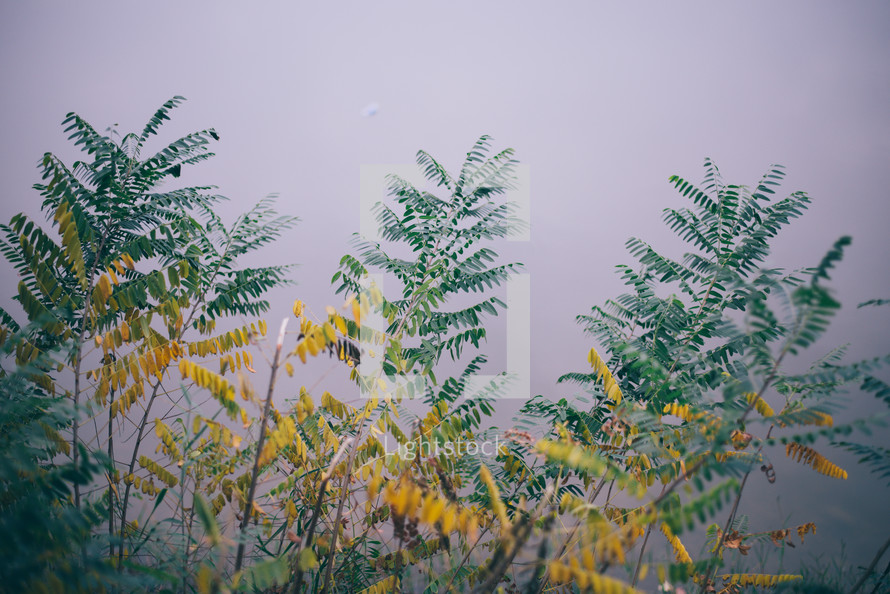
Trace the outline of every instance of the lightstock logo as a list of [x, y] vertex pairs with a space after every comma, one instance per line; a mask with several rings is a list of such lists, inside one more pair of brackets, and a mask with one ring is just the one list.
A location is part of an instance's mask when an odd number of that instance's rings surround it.
[[422, 439], [418, 441], [410, 440], [403, 443], [397, 443], [395, 448], [390, 447], [388, 434], [383, 434], [379, 440], [386, 456], [396, 456], [402, 460], [410, 462], [416, 459], [437, 458], [441, 455], [451, 458], [455, 456], [460, 457], [480, 457], [493, 458], [499, 453], [501, 446], [500, 436], [496, 434], [493, 439], [477, 440], [468, 440], [460, 439], [441, 441]]
[[[506, 335], [503, 340], [506, 350], [506, 369], [503, 375], [476, 374], [469, 379], [465, 394], [472, 394], [484, 391], [493, 384], [503, 386], [497, 393], [498, 397], [528, 399], [530, 395], [530, 324], [531, 320], [530, 297], [530, 275], [526, 273], [512, 274], [506, 281]], [[387, 175], [396, 175], [418, 188], [423, 188], [427, 182], [417, 164], [368, 164], [360, 166], [360, 234], [363, 239], [376, 243], [383, 243], [374, 209], [375, 205], [387, 199]], [[404, 389], [410, 394], [421, 393], [428, 379], [416, 373], [413, 377], [386, 377], [382, 370], [382, 357], [363, 356], [357, 372], [365, 379], [363, 386], [373, 386], [372, 390], [362, 389], [362, 397], [381, 396], [380, 392], [392, 394]], [[508, 237], [506, 241], [530, 242], [530, 171], [528, 165], [518, 164], [515, 170], [514, 187], [506, 192], [505, 200], [516, 204], [515, 215], [527, 224]], [[369, 308], [367, 314], [363, 311], [362, 328], [385, 329], [388, 323], [376, 308]], [[371, 274], [361, 281], [362, 286], [371, 297], [370, 302], [378, 290], [385, 293], [385, 280], [382, 274]], [[363, 354], [370, 354], [381, 347], [373, 340], [374, 332], [361, 332]]]

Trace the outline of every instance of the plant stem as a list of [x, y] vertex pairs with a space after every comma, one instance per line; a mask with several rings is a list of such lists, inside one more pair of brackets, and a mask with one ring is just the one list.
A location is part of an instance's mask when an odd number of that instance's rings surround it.
[[234, 571], [237, 573], [241, 568], [245, 546], [244, 539], [244, 533], [252, 514], [258, 476], [260, 458], [262, 453], [277, 373], [279, 367], [282, 347], [289, 318], [284, 318], [281, 325], [271, 370], [270, 380], [265, 403], [257, 446], [256, 455], [254, 461], [248, 495], [240, 527], [241, 536], [237, 551]]
[[[748, 470], [744, 476], [733, 504], [731, 511], [724, 527], [722, 535], [719, 535], [719, 540], [715, 554], [714, 559], [720, 558], [723, 550], [726, 536], [728, 535], [736, 516], [740, 502], [740, 500], [748, 479], [752, 471]], [[701, 584], [701, 591], [704, 593], [711, 578], [711, 571], [716, 572], [717, 564], [715, 560], [713, 568], [709, 567], [705, 576]], [[755, 454], [756, 455], [760, 454], [765, 444], [769, 439], [775, 425], [771, 425], [767, 433], [766, 437], [761, 444]], [[756, 397], [751, 403], [746, 414], [753, 408]], [[765, 390], [768, 380], [761, 391], [758, 396]], [[776, 366], [777, 368], [780, 361], [777, 361]]]
[[640, 549], [640, 553], [634, 574], [631, 586], [635, 586], [638, 580], [644, 554], [647, 543], [652, 530], [653, 523], [651, 521], [647, 527], [647, 531]]
[[109, 478], [108, 501], [109, 508], [108, 511], [109, 533], [109, 559], [113, 559], [115, 553], [113, 540], [114, 534], [114, 491], [113, 486], [116, 482], [113, 475], [115, 471], [114, 465], [113, 437], [111, 408], [114, 402], [114, 389], [110, 389], [110, 403], [108, 417], [108, 435], [107, 454], [112, 466], [111, 470], [112, 474]]
[[[850, 594], [854, 594], [864, 585], [868, 578], [873, 572], [875, 567], [880, 559], [890, 546], [890, 539], [888, 539], [881, 547], [861, 577], [850, 591]], [[885, 575], [888, 571], [884, 571]], [[887, 568], [890, 568], [889, 564]]]
[[[138, 456], [139, 447], [141, 443], [145, 426], [146, 426], [151, 407], [161, 386], [160, 379], [155, 385], [152, 391], [152, 394], [147, 404], [141, 421], [139, 425], [130, 464], [127, 472], [127, 476], [132, 475]], [[125, 536], [128, 505], [129, 498], [132, 482], [127, 482], [122, 502], [120, 531], [121, 537], [120, 547], [118, 553], [118, 572], [122, 571], [123, 567], [123, 560], [125, 545]]]
[[482, 536], [487, 532], [490, 526], [486, 526], [480, 533], [478, 538], [472, 547], [468, 547], [467, 552], [456, 569], [453, 571], [451, 579], [442, 591], [446, 593], [450, 592], [452, 585], [460, 571], [460, 570], [467, 562], [471, 554], [475, 549]]
[[544, 507], [549, 504], [550, 500], [556, 491], [556, 485], [549, 487], [535, 509], [528, 514], [520, 517], [511, 530], [508, 537], [501, 536], [501, 544], [488, 567], [480, 576], [481, 582], [473, 589], [473, 594], [487, 594], [494, 591], [496, 586], [513, 562], [515, 557], [531, 535], [536, 521]]
[[890, 571], [890, 563], [889, 561], [884, 571], [870, 594], [877, 594], [885, 579]]
[[[646, 546], [654, 524], [654, 522], [650, 522], [647, 527], [647, 530], [643, 542], [641, 546], [640, 553], [634, 574], [632, 584], [632, 586], [635, 586], [638, 580], [644, 554]], [[668, 489], [666, 484], [662, 489], [662, 495]]]
[[[342, 520], [343, 510], [349, 486], [351, 471], [357, 451], [359, 442], [359, 435], [356, 435], [356, 439], [352, 443], [343, 478], [337, 512], [334, 525], [327, 565], [325, 579], [321, 590], [322, 594], [326, 594], [330, 585], [340, 525]], [[361, 427], [359, 427], [359, 432], [361, 431]]]
[[[74, 360], [74, 392], [73, 397], [75, 408], [75, 415], [72, 433], [72, 450], [74, 467], [77, 467], [79, 456], [78, 446], [79, 442], [78, 408], [80, 403], [80, 371], [82, 363], [82, 347], [87, 328], [88, 315], [95, 285], [91, 282], [97, 270], [100, 256], [111, 228], [107, 226], [100, 239], [98, 247], [94, 254], [94, 259], [87, 279], [89, 284], [84, 295], [84, 303], [80, 331], [75, 345]], [[74, 494], [75, 508], [80, 509], [80, 491], [79, 482], [74, 483]]]
[[353, 439], [348, 437], [342, 444], [332, 459], [329, 465], [328, 471], [323, 475], [319, 484], [317, 499], [309, 525], [306, 531], [303, 546], [296, 552], [294, 557], [296, 567], [294, 571], [294, 578], [291, 585], [290, 594], [296, 594], [302, 584], [302, 580], [303, 570], [300, 563], [301, 552], [306, 549], [311, 549], [315, 528], [321, 512], [321, 508], [328, 483], [333, 474], [333, 471], [346, 448], [351, 446]]

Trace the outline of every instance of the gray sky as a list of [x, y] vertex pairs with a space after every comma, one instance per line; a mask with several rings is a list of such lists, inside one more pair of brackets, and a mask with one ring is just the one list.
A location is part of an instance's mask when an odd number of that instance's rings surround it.
[[[176, 94], [189, 98], [161, 133], [167, 142], [191, 130], [213, 126], [221, 133], [216, 158], [184, 176], [187, 182], [216, 184], [231, 200], [222, 210], [230, 220], [270, 192], [280, 194], [279, 210], [302, 218], [294, 233], [264, 253], [263, 261], [298, 262], [297, 287], [274, 296], [270, 322], [286, 315], [295, 296], [317, 309], [336, 300], [328, 282], [358, 225], [359, 166], [411, 162], [420, 147], [455, 168], [479, 134], [492, 134], [496, 147], [512, 146], [531, 172], [531, 240], [499, 251], [527, 264], [532, 290], [532, 391], [556, 398], [574, 392], [553, 382], [564, 371], [583, 369], [590, 344], [574, 323], [574, 316], [622, 291], [613, 265], [630, 262], [623, 244], [633, 234], [669, 250], [682, 249], [660, 222], [663, 207], [685, 205], [666, 181], [672, 173], [700, 182], [704, 157], [712, 157], [730, 183], [754, 184], [772, 162], [787, 166], [786, 191], [805, 190], [815, 199], [810, 212], [779, 238], [771, 262], [788, 267], [814, 265], [839, 235], [853, 234], [854, 244], [834, 278], [845, 310], [814, 356], [844, 341], [854, 343], [853, 356], [890, 352], [887, 312], [853, 310], [864, 299], [889, 296], [887, 227], [890, 147], [889, 5], [883, 2], [609, 3], [341, 3], [337, 4], [168, 2], [122, 3], [5, 2], [0, 7], [0, 76], [4, 82], [0, 126], [0, 219], [38, 210], [36, 163], [45, 150], [72, 157], [59, 124], [68, 111], [76, 111], [100, 129], [118, 122], [122, 131], [139, 130], [162, 102]], [[810, 471], [798, 471], [783, 486], [784, 513], [799, 505], [792, 521], [821, 521], [819, 536], [808, 550], [836, 554], [840, 537], [864, 563], [886, 536], [888, 518], [879, 484], [859, 476], [839, 485]], [[494, 367], [504, 358], [496, 323], [490, 345]], [[376, 101], [378, 114], [363, 118], [361, 109]], [[778, 514], [773, 495], [758, 501]], [[856, 412], [872, 410], [856, 397]], [[853, 459], [833, 456], [851, 470]]]

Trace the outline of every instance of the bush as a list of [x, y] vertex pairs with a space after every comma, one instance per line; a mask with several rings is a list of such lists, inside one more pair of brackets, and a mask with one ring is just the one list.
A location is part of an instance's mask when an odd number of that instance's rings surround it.
[[[826, 283], [850, 239], [840, 238], [814, 268], [791, 272], [764, 266], [770, 240], [806, 209], [810, 198], [799, 192], [775, 200], [783, 169], [773, 166], [754, 188], [726, 185], [708, 160], [703, 190], [676, 176], [670, 181], [692, 205], [665, 211], [665, 220], [691, 247], [679, 261], [634, 238], [626, 244], [639, 265], [619, 267], [629, 292], [577, 318], [598, 345], [588, 353], [591, 371], [568, 373], [559, 380], [580, 385], [588, 395], [573, 402], [536, 396], [525, 403], [515, 427], [502, 432], [488, 423], [508, 376], [478, 386], [472, 379], [485, 363], [486, 320], [507, 307], [495, 292], [522, 264], [499, 262], [494, 246], [521, 226], [507, 197], [516, 163], [511, 150], [492, 153], [490, 139], [480, 138], [455, 177], [423, 150], [417, 162], [442, 197], [390, 176], [390, 202], [377, 205], [384, 246], [357, 238], [354, 255], [344, 256], [333, 280], [346, 302], [315, 320], [299, 300], [277, 335], [266, 336], [264, 292], [287, 283], [287, 267], [237, 268], [238, 257], [274, 239], [296, 219], [276, 216], [268, 199], [227, 228], [213, 210], [211, 187], [156, 189], [209, 156], [215, 130], [192, 133], [143, 160], [141, 151], [182, 98], [173, 98], [159, 110], [140, 134], [102, 135], [72, 113], [64, 124], [89, 159], [69, 166], [46, 154], [40, 191], [58, 237], [20, 214], [4, 227], [2, 251], [21, 276], [17, 297], [28, 317], [22, 328], [3, 311], [4, 361], [0, 482], [0, 521], [6, 533], [4, 583], [23, 589], [87, 591], [102, 588], [196, 591], [563, 591], [633, 592], [649, 572], [665, 582], [725, 593], [753, 587], [802, 587], [802, 575], [765, 573], [745, 555], [756, 542], [780, 548], [815, 531], [815, 522], [751, 532], [737, 509], [753, 472], [773, 481], [771, 457], [788, 456], [835, 481], [847, 476], [814, 441], [851, 433], [858, 425], [835, 425], [831, 398], [854, 381], [885, 398], [888, 388], [872, 374], [886, 359], [844, 364], [837, 350], [802, 373], [788, 371], [786, 358], [803, 354], [822, 334], [839, 306]], [[305, 380], [299, 364], [322, 354], [334, 358], [366, 396], [353, 403], [312, 387], [276, 397], [280, 372]], [[262, 391], [250, 379], [257, 351], [270, 362], [269, 383]], [[693, 530], [705, 535], [710, 550], [694, 560], [682, 543]], [[882, 472], [887, 452], [843, 442]], [[486, 461], [459, 446], [497, 438], [498, 448]], [[650, 540], [664, 538], [672, 557], [653, 556]], [[463, 366], [460, 375], [446, 378], [442, 371], [448, 359]], [[396, 290], [384, 292], [369, 275], [381, 273]], [[411, 414], [406, 398], [424, 402], [422, 415]], [[143, 447], [154, 439], [158, 447], [152, 456]]]

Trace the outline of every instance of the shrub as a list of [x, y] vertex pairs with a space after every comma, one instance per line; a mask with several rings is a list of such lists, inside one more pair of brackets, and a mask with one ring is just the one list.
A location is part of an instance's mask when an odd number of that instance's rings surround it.
[[[727, 185], [709, 160], [703, 189], [675, 176], [670, 181], [692, 205], [665, 211], [665, 221], [691, 248], [681, 260], [669, 258], [638, 238], [626, 244], [639, 265], [619, 267], [629, 291], [577, 319], [597, 343], [588, 354], [591, 370], [563, 375], [589, 394], [572, 402], [536, 396], [524, 404], [515, 427], [502, 432], [488, 423], [508, 376], [480, 385], [471, 381], [485, 363], [486, 321], [507, 307], [495, 292], [522, 264], [500, 262], [493, 247], [521, 225], [507, 199], [516, 163], [511, 149], [493, 153], [489, 137], [476, 142], [456, 176], [422, 150], [416, 161], [440, 196], [390, 176], [390, 201], [376, 206], [383, 245], [356, 238], [354, 254], [344, 256], [332, 280], [346, 302], [314, 318], [299, 299], [277, 333], [267, 337], [264, 292], [288, 283], [286, 266], [238, 268], [238, 257], [274, 239], [296, 221], [276, 215], [267, 199], [227, 228], [212, 208], [220, 199], [207, 187], [158, 189], [210, 154], [215, 130], [192, 133], [143, 160], [141, 153], [181, 98], [166, 102], [140, 134], [102, 135], [73, 113], [64, 124], [88, 158], [68, 166], [48, 153], [42, 163], [43, 183], [36, 185], [55, 233], [19, 214], [3, 227], [2, 252], [20, 274], [17, 296], [28, 320], [21, 325], [1, 311], [3, 348], [0, 524], [5, 532], [3, 582], [11, 588], [86, 591], [103, 588], [199, 591], [382, 592], [395, 591], [557, 591], [634, 592], [647, 573], [706, 591], [735, 592], [747, 587], [808, 587], [800, 574], [767, 574], [745, 555], [756, 542], [778, 547], [815, 532], [815, 519], [800, 526], [757, 526], [737, 510], [752, 475], [775, 480], [770, 458], [788, 456], [835, 481], [847, 476], [815, 440], [848, 434], [865, 424], [835, 425], [832, 398], [853, 381], [886, 399], [887, 387], [872, 374], [886, 359], [843, 363], [841, 349], [817, 360], [804, 372], [788, 371], [788, 356], [800, 357], [824, 332], [838, 306], [827, 283], [849, 240], [841, 237], [814, 268], [789, 272], [764, 265], [770, 240], [806, 209], [810, 199], [800, 191], [775, 200], [783, 170], [773, 166], [754, 188]], [[352, 401], [310, 386], [299, 364], [323, 354], [333, 358], [364, 394]], [[842, 442], [883, 473], [886, 451]], [[499, 446], [486, 460], [454, 446], [496, 439]], [[693, 530], [707, 537], [709, 551], [695, 559], [683, 544]], [[265, 391], [254, 386], [255, 352], [271, 364]], [[278, 378], [283, 371], [304, 385], [282, 398]], [[651, 539], [665, 539], [670, 558], [651, 554]], [[463, 366], [454, 378], [442, 372], [448, 359]], [[405, 399], [422, 400], [422, 414], [413, 414]], [[372, 273], [386, 277], [388, 291], [371, 281]], [[862, 579], [872, 579], [879, 554]]]

